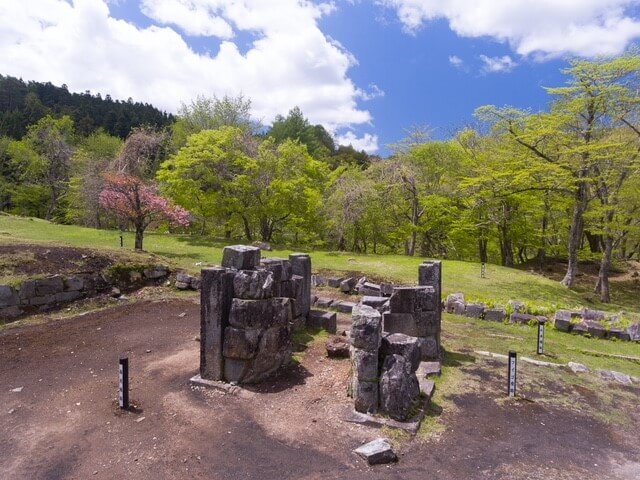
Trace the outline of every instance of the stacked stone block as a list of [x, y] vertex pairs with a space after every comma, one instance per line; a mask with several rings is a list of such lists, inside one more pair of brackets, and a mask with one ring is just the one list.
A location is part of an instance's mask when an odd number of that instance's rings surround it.
[[377, 413], [379, 402], [379, 392], [378, 388], [379, 376], [379, 351], [382, 339], [382, 326], [381, 315], [377, 310], [365, 305], [357, 305], [353, 308], [352, 315], [351, 342], [350, 352], [351, 366], [351, 373], [348, 393], [354, 400], [356, 410], [365, 413]]
[[200, 373], [202, 378], [239, 383], [255, 383], [262, 380], [290, 361], [291, 353], [291, 332], [297, 324], [304, 325], [309, 312], [310, 300], [310, 277], [311, 265], [309, 256], [304, 254], [293, 254], [289, 260], [273, 258], [261, 260], [259, 248], [239, 245], [224, 248], [222, 267], [203, 268], [201, 279], [201, 350]]

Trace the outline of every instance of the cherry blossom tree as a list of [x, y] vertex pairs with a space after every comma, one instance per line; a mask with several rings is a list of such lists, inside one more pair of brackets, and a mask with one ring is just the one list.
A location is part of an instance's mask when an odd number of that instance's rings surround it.
[[136, 177], [120, 173], [110, 173], [105, 175], [105, 186], [100, 195], [100, 203], [102, 207], [119, 217], [132, 223], [135, 228], [135, 250], [142, 250], [144, 230], [154, 221], [168, 220], [172, 224], [178, 226], [187, 226], [190, 222], [190, 213], [186, 210], [173, 204], [167, 199], [159, 194], [156, 186], [151, 183], [147, 183]]

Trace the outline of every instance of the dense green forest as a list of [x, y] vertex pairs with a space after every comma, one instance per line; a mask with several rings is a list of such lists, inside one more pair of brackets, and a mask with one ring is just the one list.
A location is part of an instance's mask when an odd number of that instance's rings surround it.
[[[393, 147], [393, 154], [384, 159], [338, 145], [321, 125], [312, 125], [297, 107], [265, 127], [252, 121], [251, 101], [245, 97], [198, 98], [183, 106], [175, 118], [140, 114], [138, 127], [130, 124], [128, 133], [107, 128], [104, 115], [90, 114], [98, 96], [67, 94], [74, 109], [30, 91], [7, 111], [8, 99], [1, 98], [3, 126], [12, 114], [28, 122], [23, 133], [4, 129], [0, 144], [0, 207], [5, 211], [101, 228], [134, 228], [139, 235], [139, 248], [146, 227], [251, 241], [260, 240], [279, 244], [378, 253], [398, 253], [499, 263], [506, 266], [521, 264], [542, 265], [550, 257], [568, 260], [564, 285], [573, 286], [580, 258], [600, 261], [600, 274], [596, 290], [603, 301], [609, 301], [609, 274], [616, 260], [640, 259], [640, 162], [639, 57], [633, 53], [614, 58], [571, 61], [566, 85], [548, 88], [549, 110], [534, 113], [509, 107], [479, 106], [472, 120], [447, 141], [435, 141], [417, 130]], [[110, 102], [114, 105], [149, 107], [138, 104]], [[95, 118], [87, 129], [86, 117]]]
[[103, 99], [100, 94], [93, 95], [89, 92], [81, 93], [70, 93], [66, 86], [57, 87], [50, 83], [28, 82], [13, 77], [0, 75], [0, 135], [18, 139], [25, 135], [28, 127], [47, 115], [61, 116], [67, 115], [73, 119], [75, 132], [79, 135], [85, 136], [99, 129], [123, 139], [127, 137], [132, 129], [144, 125], [150, 125], [160, 128], [170, 125], [174, 120], [173, 116], [161, 111], [149, 104], [134, 102], [130, 99], [125, 102], [114, 100], [107, 94]]

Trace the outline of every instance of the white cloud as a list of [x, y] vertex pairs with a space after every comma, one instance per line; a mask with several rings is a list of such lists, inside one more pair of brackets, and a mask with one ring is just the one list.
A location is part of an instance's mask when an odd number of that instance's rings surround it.
[[372, 153], [377, 151], [379, 147], [378, 144], [378, 136], [366, 133], [361, 137], [357, 137], [353, 131], [348, 131], [344, 134], [336, 136], [335, 140], [337, 144], [346, 146], [351, 145], [355, 150], [359, 151], [363, 150], [368, 153]]
[[518, 65], [510, 56], [506, 55], [499, 57], [489, 57], [485, 55], [480, 55], [479, 57], [482, 61], [484, 65], [482, 70], [486, 73], [509, 72]]
[[371, 83], [366, 91], [364, 90], [358, 90], [358, 95], [362, 100], [367, 101], [377, 98], [385, 96], [385, 92], [381, 89], [375, 84]]
[[468, 0], [378, 0], [383, 4], [395, 9], [400, 20], [408, 31], [415, 32], [427, 21], [441, 18], [447, 19], [452, 30], [462, 37], [476, 37], [489, 36], [500, 41], [508, 42], [517, 53], [524, 56], [531, 55], [546, 57], [567, 54], [590, 57], [600, 55], [612, 55], [622, 53], [632, 40], [640, 36], [640, 21], [629, 12], [629, 8], [640, 6], [640, 0], [476, 0], [472, 2]]
[[459, 57], [455, 55], [451, 55], [450, 57], [449, 55], [449, 63], [453, 66], [457, 68], [460, 68], [463, 64], [464, 63], [462, 59]]
[[[334, 132], [339, 128], [371, 123], [371, 114], [356, 104], [362, 92], [347, 75], [355, 60], [352, 55], [325, 35], [318, 26], [319, 19], [334, 8], [332, 3], [317, 5], [301, 0], [145, 0], [143, 7], [147, 15], [163, 23], [175, 24], [186, 30], [221, 37], [221, 43], [211, 37], [211, 49], [216, 54], [201, 54], [194, 51], [180, 34], [168, 26], [154, 25], [144, 28], [111, 16], [106, 0], [30, 0], [26, 2], [0, 1], [0, 73], [30, 79], [68, 85], [71, 91], [90, 90], [122, 99], [133, 98], [175, 112], [182, 101], [188, 101], [198, 95], [244, 94], [252, 99], [255, 117], [267, 123], [278, 113], [284, 114], [297, 104], [313, 123], [321, 123]], [[244, 55], [233, 41], [225, 40], [235, 31], [250, 31], [257, 38]], [[199, 23], [189, 24], [194, 9], [204, 17]]]

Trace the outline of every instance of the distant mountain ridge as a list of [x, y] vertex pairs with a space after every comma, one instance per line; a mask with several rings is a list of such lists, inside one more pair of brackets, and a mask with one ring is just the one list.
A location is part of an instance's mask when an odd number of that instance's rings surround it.
[[14, 77], [0, 75], [0, 135], [20, 139], [26, 132], [28, 126], [34, 123], [47, 114], [59, 115], [68, 115], [73, 118], [78, 135], [86, 135], [100, 128], [112, 135], [125, 139], [132, 128], [142, 125], [161, 127], [171, 124], [174, 120], [173, 116], [147, 103], [135, 102], [131, 99], [125, 101], [113, 100], [108, 94], [104, 98], [99, 94], [92, 94], [88, 91], [84, 93], [70, 93], [66, 85], [56, 86], [49, 82], [44, 83], [31, 81], [27, 82]]

